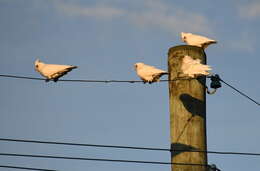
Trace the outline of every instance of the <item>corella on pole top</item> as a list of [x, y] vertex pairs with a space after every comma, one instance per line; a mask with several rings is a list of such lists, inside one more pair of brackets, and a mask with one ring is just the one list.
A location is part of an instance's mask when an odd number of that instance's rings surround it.
[[210, 39], [206, 37], [190, 33], [181, 32], [181, 40], [189, 45], [196, 46], [200, 47], [204, 49], [208, 47], [209, 45], [217, 43], [217, 41], [212, 39]]

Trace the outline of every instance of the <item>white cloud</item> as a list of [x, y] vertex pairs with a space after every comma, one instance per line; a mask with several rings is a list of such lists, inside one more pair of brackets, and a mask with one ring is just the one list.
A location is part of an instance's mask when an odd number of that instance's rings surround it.
[[124, 15], [124, 10], [110, 6], [103, 5], [99, 5], [87, 7], [83, 7], [73, 4], [67, 4], [60, 1], [56, 5], [57, 8], [64, 13], [71, 16], [80, 16], [91, 17], [101, 19], [107, 19], [117, 17]]
[[252, 19], [260, 17], [260, 2], [254, 2], [247, 5], [241, 6], [240, 5], [239, 10], [240, 16], [246, 18]]
[[118, 19], [118, 17], [124, 17], [122, 18], [135, 26], [143, 28], [157, 28], [170, 33], [177, 34], [182, 31], [189, 32], [194, 32], [198, 33], [207, 34], [212, 33], [212, 29], [209, 20], [204, 16], [200, 14], [191, 12], [187, 10], [173, 6], [170, 6], [161, 0], [141, 0], [132, 3], [138, 3], [138, 9], [132, 8], [131, 9], [121, 8], [111, 5], [107, 5], [103, 3], [102, 5], [98, 4], [94, 6], [86, 6], [66, 3], [57, 0], [57, 8], [64, 13], [71, 16], [81, 16], [90, 17], [98, 19]]
[[137, 26], [144, 27], [156, 27], [166, 31], [174, 34], [178, 33], [182, 31], [187, 32], [194, 32], [201, 33], [205, 34], [212, 33], [212, 30], [208, 21], [204, 16], [192, 13], [189, 13], [181, 11], [176, 12], [173, 14], [168, 14], [168, 11], [163, 12], [161, 11], [152, 11], [148, 11], [136, 13], [132, 13], [130, 16], [131, 21], [137, 25]]
[[182, 31], [189, 32], [203, 33], [204, 34], [212, 33], [212, 29], [210, 24], [207, 18], [204, 16], [200, 14], [193, 12], [189, 12], [189, 10], [186, 10], [176, 6], [167, 4], [162, 1], [158, 0], [144, 0], [143, 3], [143, 7], [144, 5], [143, 11], [138, 11], [130, 15], [131, 20], [137, 25], [140, 26], [145, 27], [145, 26], [149, 27], [153, 26], [154, 27], [160, 28], [168, 32], [176, 34]]
[[[151, 28], [166, 32], [170, 34], [174, 38], [178, 37], [181, 31], [196, 33], [210, 37], [216, 38], [218, 40], [214, 29], [215, 23], [209, 20], [208, 17], [197, 12], [193, 12], [177, 6], [173, 4], [169, 4], [162, 0], [132, 0], [122, 4], [120, 0], [111, 0], [108, 4], [103, 1], [99, 1], [95, 4], [90, 6], [85, 4], [79, 4], [74, 1], [69, 1], [55, 0], [55, 7], [61, 12], [66, 15], [77, 17], [93, 18], [97, 20], [104, 20], [119, 21], [123, 20], [135, 27], [146, 30]], [[225, 43], [224, 48], [232, 49], [242, 51], [251, 52], [255, 52], [255, 43], [254, 36], [247, 33], [242, 33], [234, 40], [222, 40], [222, 45], [218, 44], [221, 46]], [[260, 3], [255, 2], [241, 8], [240, 7], [241, 16], [254, 18], [260, 15]]]

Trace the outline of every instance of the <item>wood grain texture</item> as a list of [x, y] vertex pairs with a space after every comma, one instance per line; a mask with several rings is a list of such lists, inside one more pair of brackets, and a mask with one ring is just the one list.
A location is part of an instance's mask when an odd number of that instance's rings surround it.
[[[207, 150], [206, 137], [206, 108], [205, 85], [206, 78], [203, 76], [196, 79], [184, 80], [180, 80], [172, 82], [169, 82], [169, 90], [170, 112], [170, 122], [171, 144], [171, 149], [186, 150]], [[169, 80], [172, 80], [182, 76], [181, 67], [183, 57], [186, 55], [193, 57], [195, 59], [200, 59], [204, 65], [206, 62], [206, 55], [203, 49], [199, 47], [192, 46], [186, 45], [183, 45], [170, 48], [168, 54], [168, 64]], [[207, 164], [207, 153], [191, 152], [172, 152], [172, 162], [181, 163], [186, 163]], [[172, 171], [206, 171], [208, 168], [201, 166], [192, 166], [172, 165]]]

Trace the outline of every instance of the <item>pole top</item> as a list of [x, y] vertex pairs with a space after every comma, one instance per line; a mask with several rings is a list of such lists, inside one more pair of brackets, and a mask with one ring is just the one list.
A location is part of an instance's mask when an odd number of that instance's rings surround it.
[[171, 54], [175, 51], [184, 50], [189, 50], [198, 51], [198, 52], [203, 54], [205, 57], [206, 55], [203, 48], [197, 46], [187, 45], [176, 45], [178, 46], [174, 46], [170, 48], [169, 47], [168, 54], [169, 55]]

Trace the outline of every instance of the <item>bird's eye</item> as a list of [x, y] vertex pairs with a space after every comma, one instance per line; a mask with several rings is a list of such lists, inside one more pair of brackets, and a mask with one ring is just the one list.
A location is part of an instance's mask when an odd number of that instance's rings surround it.
[[186, 39], [186, 36], [184, 36], [183, 39]]
[[38, 65], [35, 65], [36, 68], [38, 68]]

